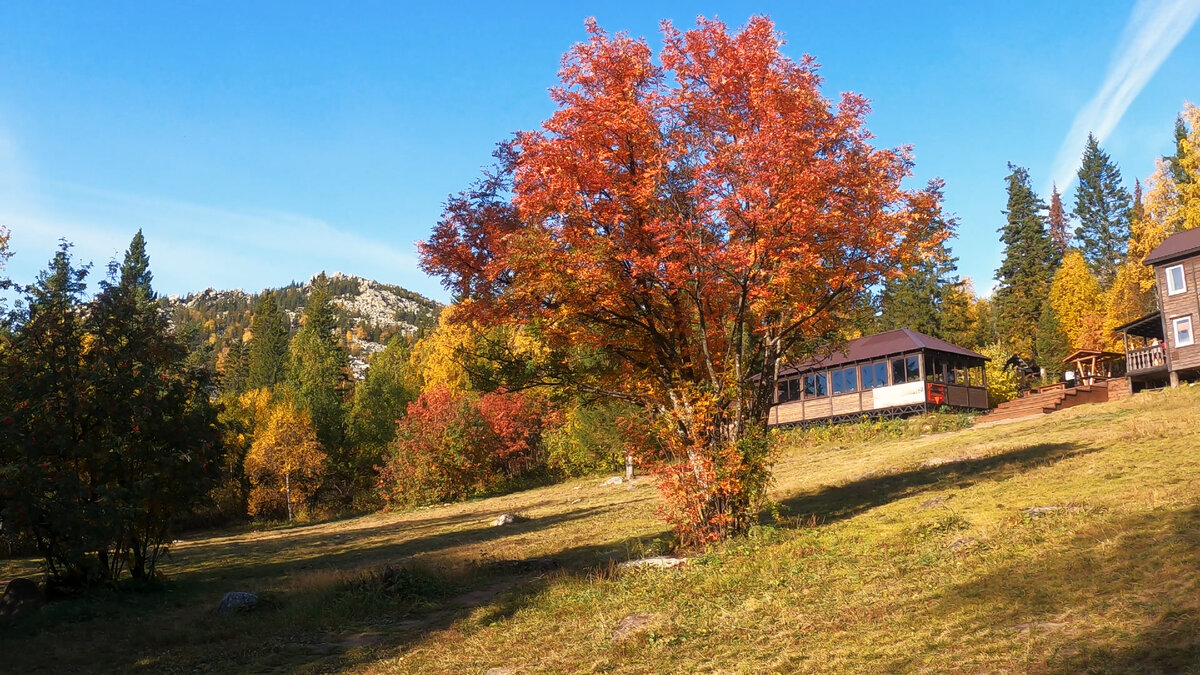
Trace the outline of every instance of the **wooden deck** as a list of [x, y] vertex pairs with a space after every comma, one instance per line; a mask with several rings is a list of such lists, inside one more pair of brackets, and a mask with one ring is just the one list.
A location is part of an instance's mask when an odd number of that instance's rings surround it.
[[976, 424], [1022, 419], [1048, 414], [1067, 408], [1086, 403], [1098, 403], [1110, 400], [1110, 385], [1114, 387], [1113, 399], [1127, 397], [1128, 387], [1123, 379], [1101, 382], [1072, 388], [1044, 388], [1040, 391], [999, 405], [990, 413], [979, 418]]

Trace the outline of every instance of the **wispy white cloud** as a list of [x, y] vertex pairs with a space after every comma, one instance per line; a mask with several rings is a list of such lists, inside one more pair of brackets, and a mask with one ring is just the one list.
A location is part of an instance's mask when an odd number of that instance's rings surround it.
[[119, 192], [60, 182], [40, 181], [21, 159], [15, 145], [0, 127], [0, 221], [12, 230], [15, 257], [9, 262], [9, 276], [20, 281], [30, 281], [52, 255], [61, 237], [73, 242], [78, 260], [94, 262], [100, 273], [109, 261], [120, 256], [137, 229], [144, 230], [158, 290], [172, 294], [199, 290], [209, 286], [220, 288], [242, 287], [251, 292], [304, 279], [321, 270], [354, 273], [437, 296], [443, 295], [433, 281], [419, 271], [414, 251], [341, 229], [321, 220], [297, 214], [267, 210], [236, 211], [177, 200]]
[[1075, 178], [1079, 160], [1090, 132], [1102, 143], [1116, 127], [1128, 108], [1170, 54], [1190, 30], [1200, 15], [1200, 0], [1139, 0], [1133, 9], [1111, 61], [1105, 80], [1095, 95], [1078, 113], [1058, 152], [1053, 166], [1052, 177], [1060, 190], [1066, 191]]

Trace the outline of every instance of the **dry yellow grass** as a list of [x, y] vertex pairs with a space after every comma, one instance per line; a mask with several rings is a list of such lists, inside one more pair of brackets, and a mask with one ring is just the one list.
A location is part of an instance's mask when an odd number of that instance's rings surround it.
[[[912, 439], [850, 446], [785, 447], [776, 471], [781, 517], [677, 570], [617, 574], [609, 561], [660, 550], [664, 529], [653, 513], [658, 499], [650, 485], [603, 487], [593, 478], [472, 503], [271, 531], [212, 535], [179, 544], [167, 569], [172, 581], [167, 592], [130, 597], [101, 595], [56, 606], [0, 635], [7, 666], [23, 670], [280, 670], [471, 673], [498, 667], [533, 672], [1200, 672], [1200, 388], [1183, 388], [1104, 405], [1082, 406], [1036, 420]], [[345, 581], [389, 562], [413, 561], [446, 577], [449, 589], [415, 603], [349, 593]], [[267, 592], [274, 602], [245, 616], [215, 617], [209, 612], [226, 589]], [[502, 529], [488, 522], [502, 512], [516, 512], [529, 519]], [[495, 564], [551, 557], [560, 569]], [[614, 630], [632, 614], [645, 624], [614, 640]], [[30, 569], [19, 562], [0, 566], [0, 579]]]

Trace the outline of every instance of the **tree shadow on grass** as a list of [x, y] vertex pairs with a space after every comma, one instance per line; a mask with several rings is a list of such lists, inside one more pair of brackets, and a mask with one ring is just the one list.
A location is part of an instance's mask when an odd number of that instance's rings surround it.
[[[1070, 537], [1032, 556], [1023, 556], [950, 588], [931, 599], [924, 598], [904, 611], [936, 619], [941, 630], [956, 641], [1007, 640], [1029, 654], [1026, 670], [1066, 675], [1077, 673], [1200, 673], [1200, 506], [1154, 509], [1111, 519], [1095, 514], [1072, 524]], [[921, 665], [908, 660], [883, 666], [884, 671], [917, 670]], [[1026, 520], [1019, 527], [1053, 528], [1053, 523]]]
[[820, 524], [849, 518], [874, 508], [930, 490], [965, 487], [984, 480], [1001, 480], [1095, 450], [1072, 443], [1042, 443], [1027, 447], [982, 457], [967, 457], [905, 471], [866, 475], [843, 485], [824, 487], [813, 492], [806, 492], [781, 500], [780, 504], [785, 512], [804, 518], [813, 518]]
[[[627, 504], [591, 506], [518, 521], [498, 528], [489, 522], [495, 516], [481, 513], [464, 514], [413, 521], [398, 520], [342, 533], [321, 529], [308, 533], [294, 532], [266, 541], [244, 541], [208, 542], [187, 552], [195, 569], [181, 573], [181, 577], [203, 583], [274, 578], [291, 571], [325, 568], [344, 568], [371, 562], [393, 561], [419, 554], [425, 555], [456, 547], [479, 545], [502, 539], [527, 535], [565, 523], [594, 517]], [[389, 541], [389, 536], [401, 530], [410, 537]], [[535, 510], [548, 504], [525, 505], [521, 510]], [[475, 527], [461, 527], [474, 522]]]
[[[387, 533], [411, 525], [413, 521], [393, 521], [354, 530], [358, 543], [348, 540], [340, 550], [324, 550], [321, 543], [332, 538], [336, 532], [315, 527], [313, 533], [290, 532], [281, 540], [236, 546], [229, 543], [204, 543], [215, 551], [191, 550], [188, 555], [205, 559], [170, 582], [167, 593], [130, 596], [104, 593], [62, 603], [50, 612], [0, 632], [0, 652], [14, 654], [8, 664], [20, 670], [45, 671], [51, 662], [65, 671], [92, 669], [117, 672], [205, 669], [335, 670], [380, 659], [421, 639], [424, 635], [450, 627], [476, 609], [513, 590], [515, 600], [542, 592], [550, 577], [579, 573], [600, 561], [620, 558], [638, 536], [557, 550], [551, 560], [500, 561], [484, 558], [472, 561], [446, 578], [453, 595], [388, 603], [388, 597], [373, 597], [373, 610], [329, 610], [318, 603], [355, 601], [343, 586], [357, 574], [391, 565], [411, 564], [412, 556], [463, 546], [482, 546], [505, 538], [526, 536], [565, 523], [593, 518], [626, 506], [629, 502], [584, 507], [495, 527], [486, 513], [419, 519], [415, 528], [429, 533], [393, 543], [386, 540]], [[333, 575], [310, 587], [302, 583], [245, 616], [214, 616], [210, 611], [226, 590], [262, 590], [307, 569], [327, 570]], [[354, 644], [364, 631], [382, 634], [377, 644]], [[327, 613], [328, 619], [304, 620], [308, 608]], [[443, 574], [435, 559], [422, 565], [434, 574]], [[40, 645], [20, 653], [9, 651], [22, 643]], [[508, 600], [507, 611], [517, 611], [524, 602]], [[193, 654], [203, 644], [208, 655], [199, 661]], [[256, 636], [249, 645], [245, 634]]]

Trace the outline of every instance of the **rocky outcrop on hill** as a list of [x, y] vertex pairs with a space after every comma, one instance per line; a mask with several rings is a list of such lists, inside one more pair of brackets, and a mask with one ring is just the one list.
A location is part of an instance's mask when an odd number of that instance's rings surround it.
[[[442, 304], [400, 287], [348, 274], [337, 272], [327, 277], [337, 320], [339, 338], [344, 341], [350, 353], [350, 370], [359, 380], [365, 375], [371, 356], [383, 349], [388, 340], [397, 335], [411, 335], [434, 325]], [[161, 303], [176, 327], [185, 327], [197, 333], [196, 340], [212, 345], [213, 365], [230, 346], [249, 337], [247, 333], [259, 295], [239, 289], [219, 290], [209, 288], [197, 293], [163, 298]], [[313, 285], [314, 277], [308, 281], [270, 290], [275, 293], [277, 303], [288, 319], [293, 331], [297, 329]]]

